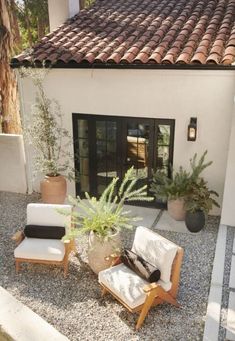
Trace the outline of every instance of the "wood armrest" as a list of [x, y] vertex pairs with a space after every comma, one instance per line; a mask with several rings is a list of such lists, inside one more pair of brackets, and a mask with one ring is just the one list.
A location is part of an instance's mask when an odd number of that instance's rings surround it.
[[112, 254], [106, 257], [105, 258], [106, 261], [110, 261], [111, 259], [111, 267], [113, 267], [114, 266], [122, 263], [120, 255], [114, 254]]
[[143, 289], [145, 293], [147, 293], [153, 290], [155, 290], [159, 287], [161, 286], [156, 282], [152, 282], [154, 283], [150, 283], [144, 286]]
[[13, 240], [18, 244], [22, 243], [21, 242], [25, 237], [23, 231], [17, 231], [12, 237], [11, 239]]

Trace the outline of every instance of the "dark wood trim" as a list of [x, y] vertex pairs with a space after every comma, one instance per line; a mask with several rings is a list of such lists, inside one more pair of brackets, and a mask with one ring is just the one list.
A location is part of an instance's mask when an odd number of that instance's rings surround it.
[[22, 63], [17, 61], [13, 58], [10, 64], [11, 68], [20, 68], [21, 66], [28, 67], [33, 67], [42, 68], [42, 67], [62, 69], [140, 69], [151, 70], [155, 69], [166, 70], [214, 70], [218, 71], [222, 70], [231, 71], [235, 71], [235, 65], [228, 65], [206, 64], [144, 64], [140, 63], [132, 64], [118, 63], [120, 64], [108, 63], [94, 63], [92, 64], [84, 62], [79, 64], [73, 61], [66, 63], [59, 61], [54, 64], [48, 63], [43, 64], [40, 62], [34, 62], [34, 64], [26, 61]]

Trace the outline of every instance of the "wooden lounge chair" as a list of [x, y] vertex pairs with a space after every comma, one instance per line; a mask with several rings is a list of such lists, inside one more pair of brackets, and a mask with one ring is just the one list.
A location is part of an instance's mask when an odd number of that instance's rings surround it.
[[161, 272], [161, 277], [159, 281], [155, 283], [150, 283], [143, 279], [123, 264], [118, 259], [114, 260], [114, 266], [99, 273], [99, 282], [102, 288], [102, 294], [110, 293], [132, 313], [140, 312], [136, 327], [137, 331], [140, 328], [150, 308], [153, 306], [166, 302], [178, 307], [180, 307], [176, 300], [179, 285], [180, 273], [183, 255], [183, 249], [175, 244], [156, 233], [144, 227], [138, 226], [136, 231], [132, 249], [135, 253], [143, 258], [150, 263], [157, 267]]
[[[75, 251], [75, 246], [74, 241], [67, 240], [63, 241], [60, 239], [53, 239], [31, 238], [25, 237], [23, 230], [22, 230], [15, 233], [12, 239], [18, 244], [14, 251], [16, 272], [20, 271], [20, 263], [36, 263], [60, 266], [64, 268], [64, 277], [66, 277], [68, 272], [68, 265], [69, 255], [71, 251]], [[36, 225], [51, 227], [52, 225], [55, 229], [58, 225], [64, 227], [68, 223], [71, 218], [66, 217], [58, 212], [57, 209], [60, 208], [69, 210], [73, 208], [69, 205], [35, 204], [28, 204], [27, 209], [27, 225]]]

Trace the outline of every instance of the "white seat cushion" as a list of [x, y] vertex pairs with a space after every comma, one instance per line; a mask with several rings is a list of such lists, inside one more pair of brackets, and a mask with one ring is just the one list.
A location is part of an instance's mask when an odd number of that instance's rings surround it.
[[161, 280], [165, 282], [165, 283], [169, 283], [171, 278], [171, 273], [173, 261], [175, 257], [178, 250], [178, 246], [165, 238], [145, 227], [139, 226], [136, 230], [132, 250], [134, 252], [156, 267], [161, 271]]
[[[143, 286], [150, 283], [140, 277], [136, 274], [130, 269], [123, 264], [118, 265], [110, 268], [99, 272], [99, 283], [105, 285], [109, 289], [132, 309], [144, 303], [146, 296], [143, 290]], [[158, 283], [160, 285], [167, 291], [171, 289], [171, 282], [167, 283], [167, 284], [160, 280]]]
[[58, 209], [62, 209], [68, 211], [66, 212], [71, 212], [72, 210], [72, 205], [48, 204], [36, 203], [32, 203], [27, 205], [27, 224], [30, 225], [54, 226], [70, 226], [70, 221], [71, 217], [70, 216], [66, 216], [58, 212]]
[[15, 248], [14, 253], [15, 258], [35, 259], [39, 260], [62, 261], [64, 257], [65, 253], [65, 248], [64, 244], [61, 240], [49, 239], [30, 238], [26, 238]]

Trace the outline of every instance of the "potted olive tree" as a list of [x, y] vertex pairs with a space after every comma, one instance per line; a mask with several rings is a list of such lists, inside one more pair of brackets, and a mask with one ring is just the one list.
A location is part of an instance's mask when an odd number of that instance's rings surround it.
[[[109, 267], [111, 262], [107, 257], [119, 250], [121, 246], [120, 236], [119, 232], [123, 229], [131, 229], [135, 221], [141, 220], [141, 218], [131, 216], [131, 211], [124, 206], [125, 202], [138, 201], [150, 201], [154, 199], [147, 196], [147, 186], [145, 185], [136, 190], [136, 185], [140, 177], [136, 176], [136, 172], [133, 167], [127, 171], [120, 185], [118, 176], [114, 178], [104, 191], [100, 198], [92, 197], [86, 192], [86, 200], [82, 200], [79, 196], [76, 198], [69, 197], [70, 202], [74, 207], [72, 215], [72, 224], [74, 228], [70, 230], [68, 237], [73, 238], [82, 233], [88, 233], [89, 237], [88, 252], [88, 261], [92, 270], [96, 273]], [[67, 214], [63, 209], [60, 213]]]
[[31, 115], [23, 125], [24, 135], [28, 143], [33, 146], [34, 158], [34, 167], [37, 172], [44, 175], [44, 179], [40, 182], [40, 188], [42, 196], [42, 201], [45, 203], [52, 203], [59, 204], [64, 202], [66, 196], [67, 188], [66, 177], [70, 180], [74, 177], [74, 171], [71, 162], [73, 158], [68, 149], [69, 144], [71, 144], [71, 138], [67, 130], [63, 126], [61, 109], [57, 101], [49, 99], [47, 96], [43, 86], [43, 80], [49, 71], [44, 68], [41, 69], [27, 68], [22, 67], [20, 71], [21, 77], [27, 77], [31, 79], [36, 89], [35, 103], [32, 107], [32, 111]]
[[185, 219], [185, 223], [189, 231], [194, 232], [198, 232], [205, 226], [206, 216], [212, 208], [213, 206], [220, 207], [214, 197], [218, 197], [218, 193], [208, 188], [207, 183], [202, 177], [196, 181], [192, 181], [189, 192], [185, 200], [186, 215]]

